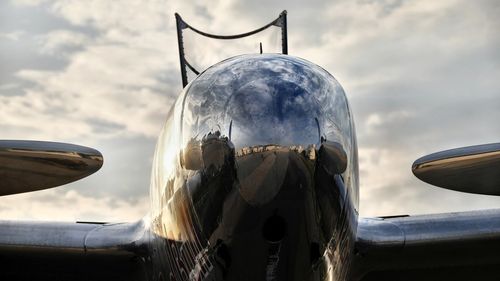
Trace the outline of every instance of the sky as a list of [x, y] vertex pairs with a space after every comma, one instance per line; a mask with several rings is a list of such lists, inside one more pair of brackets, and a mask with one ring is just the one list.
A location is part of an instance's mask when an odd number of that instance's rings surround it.
[[[421, 156], [445, 149], [500, 141], [500, 2], [493, 0], [449, 0], [435, 1], [373, 0], [253, 1], [221, 0], [217, 1], [103, 0], [8, 0], [0, 2], [0, 139], [26, 139], [68, 142], [97, 148], [104, 156], [104, 167], [92, 176], [58, 188], [0, 198], [0, 219], [130, 221], [139, 219], [148, 213], [150, 171], [156, 140], [169, 109], [181, 89], [174, 13], [178, 12], [192, 25], [210, 33], [229, 34], [246, 32], [270, 22], [285, 8], [288, 12], [289, 54], [312, 61], [332, 73], [343, 86], [353, 110], [358, 135], [361, 193], [360, 207], [362, 216], [436, 213], [500, 207], [500, 198], [445, 190], [421, 182], [411, 174], [411, 163]], [[206, 47], [204, 55], [219, 53]]]

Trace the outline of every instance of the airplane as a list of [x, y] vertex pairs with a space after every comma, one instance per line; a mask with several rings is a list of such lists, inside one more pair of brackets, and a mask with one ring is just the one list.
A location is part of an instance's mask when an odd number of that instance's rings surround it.
[[[328, 71], [304, 59], [284, 54], [246, 54], [229, 58], [206, 69], [185, 87], [170, 110], [156, 146], [150, 189], [151, 212], [138, 222], [124, 223], [77, 222], [73, 223], [0, 221], [0, 280], [346, 280], [498, 280], [500, 270], [500, 209], [417, 216], [359, 217], [359, 183], [356, 132], [351, 109], [342, 86]], [[88, 176], [102, 167], [103, 157], [99, 151], [79, 145], [39, 141], [1, 140], [0, 145], [0, 196], [56, 187]], [[453, 149], [430, 154], [416, 160], [411, 168], [414, 174], [423, 181], [443, 188], [472, 193], [500, 195], [500, 142]]]

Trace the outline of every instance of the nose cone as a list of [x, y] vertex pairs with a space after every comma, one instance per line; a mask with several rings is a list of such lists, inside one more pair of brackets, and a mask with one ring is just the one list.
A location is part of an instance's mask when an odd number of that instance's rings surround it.
[[314, 189], [315, 148], [288, 147], [269, 145], [242, 149], [236, 153], [236, 163], [239, 186], [226, 200], [220, 227], [213, 240], [219, 240], [228, 250], [228, 258], [230, 266], [224, 269], [227, 273], [227, 280], [310, 280], [314, 263], [319, 257], [319, 246], [320, 232], [315, 208]]

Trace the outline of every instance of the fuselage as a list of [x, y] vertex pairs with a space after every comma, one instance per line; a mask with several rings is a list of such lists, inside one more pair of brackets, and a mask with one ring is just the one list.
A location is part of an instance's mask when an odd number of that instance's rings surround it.
[[152, 208], [151, 217], [151, 229], [154, 234], [152, 262], [154, 272], [150, 279], [164, 280], [346, 280], [354, 249], [358, 208], [358, 176], [356, 140], [352, 115], [342, 87], [328, 72], [313, 63], [294, 57], [282, 55], [263, 54], [238, 56], [216, 64], [202, 73], [184, 89], [171, 110], [157, 145], [151, 187]]

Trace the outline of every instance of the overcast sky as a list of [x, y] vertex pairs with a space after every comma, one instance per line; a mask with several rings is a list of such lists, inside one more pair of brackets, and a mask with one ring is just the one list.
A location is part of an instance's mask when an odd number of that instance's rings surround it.
[[411, 163], [420, 156], [444, 149], [500, 141], [500, 2], [495, 0], [388, 1], [233, 1], [189, 1], [21, 0], [0, 1], [0, 139], [31, 139], [69, 142], [98, 148], [105, 157], [104, 167], [96, 174], [73, 184], [49, 190], [0, 198], [0, 219], [90, 220], [123, 221], [138, 219], [147, 213], [150, 169], [156, 139], [170, 106], [181, 89], [174, 12], [178, 12], [192, 25], [212, 33], [226, 34], [246, 32], [271, 21], [284, 9], [288, 10], [289, 53], [319, 64], [335, 76], [344, 87], [354, 112], [359, 142], [361, 190], [361, 214], [365, 216], [430, 213], [500, 207], [500, 198], [443, 190], [418, 181], [411, 173]]

